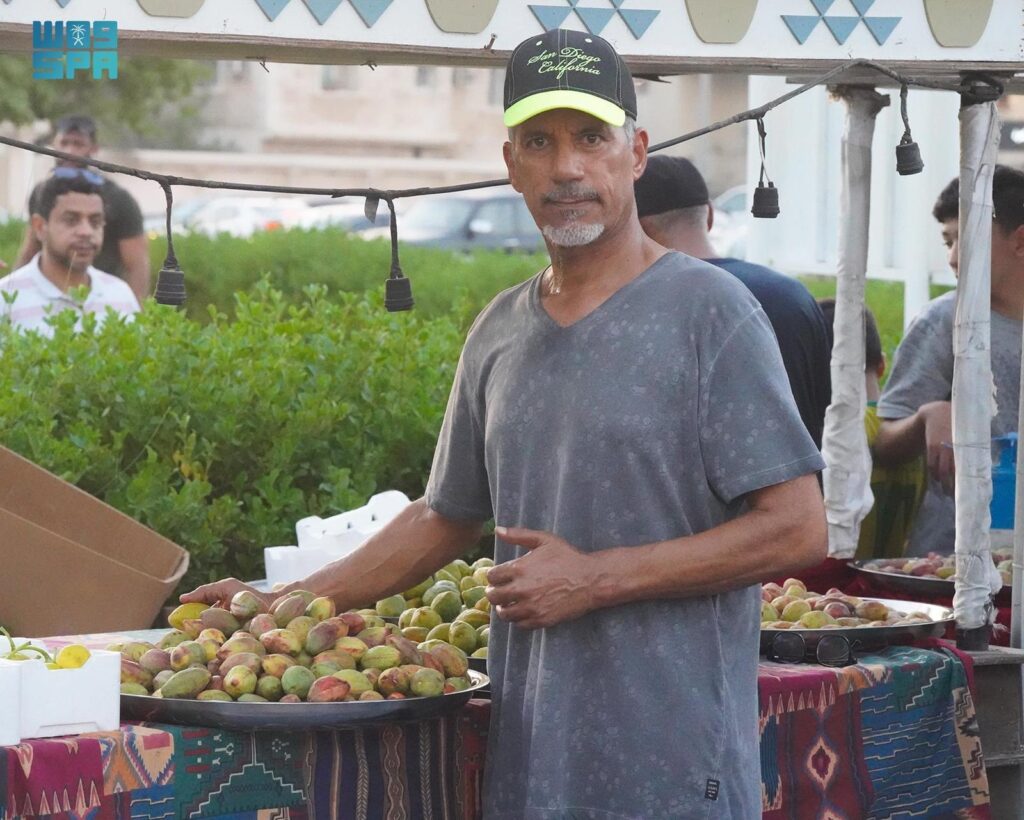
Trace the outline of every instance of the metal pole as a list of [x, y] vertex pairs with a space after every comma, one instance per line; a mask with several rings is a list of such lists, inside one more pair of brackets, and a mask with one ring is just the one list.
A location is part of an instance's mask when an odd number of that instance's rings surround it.
[[861, 522], [870, 510], [872, 502], [870, 486], [871, 461], [865, 434], [864, 415], [866, 402], [865, 381], [864, 304], [870, 216], [871, 148], [877, 113], [889, 103], [889, 98], [869, 87], [839, 86], [832, 89], [833, 95], [845, 103], [847, 115], [842, 145], [843, 178], [841, 196], [840, 232], [833, 347], [831, 363], [832, 401], [826, 412], [822, 451], [827, 464], [823, 477], [830, 557], [853, 557], [856, 550]]
[[995, 105], [964, 94], [960, 115], [961, 161], [959, 213], [959, 272], [953, 333], [954, 365], [952, 396], [953, 443], [955, 466], [956, 538], [956, 589], [953, 602], [957, 626], [957, 647], [977, 652], [988, 648], [994, 577], [998, 575], [991, 557], [990, 543], [991, 459], [991, 422], [994, 412], [993, 386], [990, 355], [991, 284], [992, 180], [999, 138], [999, 123]]

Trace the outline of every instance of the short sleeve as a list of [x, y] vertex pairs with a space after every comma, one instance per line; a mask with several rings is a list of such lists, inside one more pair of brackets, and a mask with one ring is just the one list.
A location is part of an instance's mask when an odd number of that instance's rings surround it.
[[749, 492], [819, 471], [825, 465], [799, 415], [770, 325], [762, 310], [757, 309], [738, 323], [717, 352], [706, 370], [702, 366], [700, 398], [700, 442], [705, 471], [712, 491], [727, 504]]
[[493, 517], [493, 507], [485, 459], [483, 386], [469, 375], [466, 361], [467, 351], [464, 350], [459, 362], [434, 456], [433, 464], [425, 493], [426, 504], [436, 512], [450, 519], [486, 521]]
[[939, 311], [940, 305], [933, 305], [931, 309], [912, 323], [897, 349], [889, 377], [878, 404], [878, 416], [883, 419], [901, 419], [912, 415], [924, 404], [935, 401], [945, 401], [951, 399], [953, 363], [951, 317]]
[[137, 236], [143, 233], [143, 219], [140, 207], [132, 196], [126, 191], [118, 186], [112, 186], [106, 202], [107, 209], [105, 230], [111, 238], [117, 241]]

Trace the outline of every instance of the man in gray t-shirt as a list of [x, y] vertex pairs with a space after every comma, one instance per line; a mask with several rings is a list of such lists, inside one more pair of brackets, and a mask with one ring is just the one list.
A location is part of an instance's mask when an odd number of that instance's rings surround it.
[[[760, 598], [757, 583], [823, 560], [826, 540], [823, 505], [814, 473], [824, 465], [799, 417], [770, 325], [751, 293], [725, 271], [659, 246], [642, 232], [632, 186], [644, 169], [648, 134], [635, 126], [636, 96], [627, 67], [606, 41], [585, 33], [555, 29], [524, 41], [513, 53], [506, 76], [505, 121], [511, 132], [503, 150], [510, 175], [546, 238], [552, 265], [528, 281], [501, 294], [477, 317], [460, 359], [426, 493], [359, 550], [293, 586], [332, 596], [339, 607], [350, 607], [411, 586], [468, 547], [493, 515], [497, 558], [487, 591], [493, 610], [488, 666], [494, 693], [484, 798], [486, 820], [664, 820], [689, 817], [747, 820], [761, 815], [756, 681]], [[183, 596], [183, 600], [220, 600], [243, 587], [224, 580]]]
[[[876, 462], [885, 466], [898, 464], [925, 452], [929, 471], [929, 485], [908, 540], [907, 555], [924, 555], [930, 551], [953, 553], [955, 537], [951, 405], [953, 374], [953, 329], [956, 295], [953, 291], [931, 301], [912, 323], [896, 351], [890, 376], [878, 404], [878, 417], [883, 420], [873, 449]], [[991, 363], [996, 392], [996, 413], [991, 423], [993, 437], [1017, 430], [1024, 295], [1024, 172], [997, 165], [993, 180], [994, 221], [992, 231], [992, 266]], [[943, 239], [950, 250], [949, 261], [955, 272], [958, 264], [959, 179], [954, 179], [941, 193], [932, 212], [942, 226]]]

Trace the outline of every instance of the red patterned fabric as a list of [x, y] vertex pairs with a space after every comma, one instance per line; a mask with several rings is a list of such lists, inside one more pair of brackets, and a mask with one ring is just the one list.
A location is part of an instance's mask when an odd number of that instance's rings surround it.
[[98, 806], [104, 790], [101, 740], [90, 735], [42, 740], [29, 740], [9, 749], [5, 762], [7, 771], [5, 803], [9, 814], [30, 816], [69, 812], [83, 812], [91, 807]]

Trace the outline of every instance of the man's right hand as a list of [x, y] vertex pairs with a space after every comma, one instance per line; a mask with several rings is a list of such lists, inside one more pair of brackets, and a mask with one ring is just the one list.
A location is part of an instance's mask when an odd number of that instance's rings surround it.
[[952, 494], [954, 486], [955, 468], [952, 440], [951, 402], [947, 401], [935, 401], [921, 406], [918, 411], [924, 422], [925, 451], [927, 464], [930, 475], [939, 482], [947, 493]]
[[180, 595], [179, 599], [181, 603], [195, 602], [208, 604], [212, 606], [217, 605], [228, 608], [234, 595], [243, 590], [250, 591], [264, 602], [268, 608], [273, 601], [283, 593], [267, 593], [259, 591], [249, 585], [234, 578], [228, 578], [201, 586], [190, 592]]

